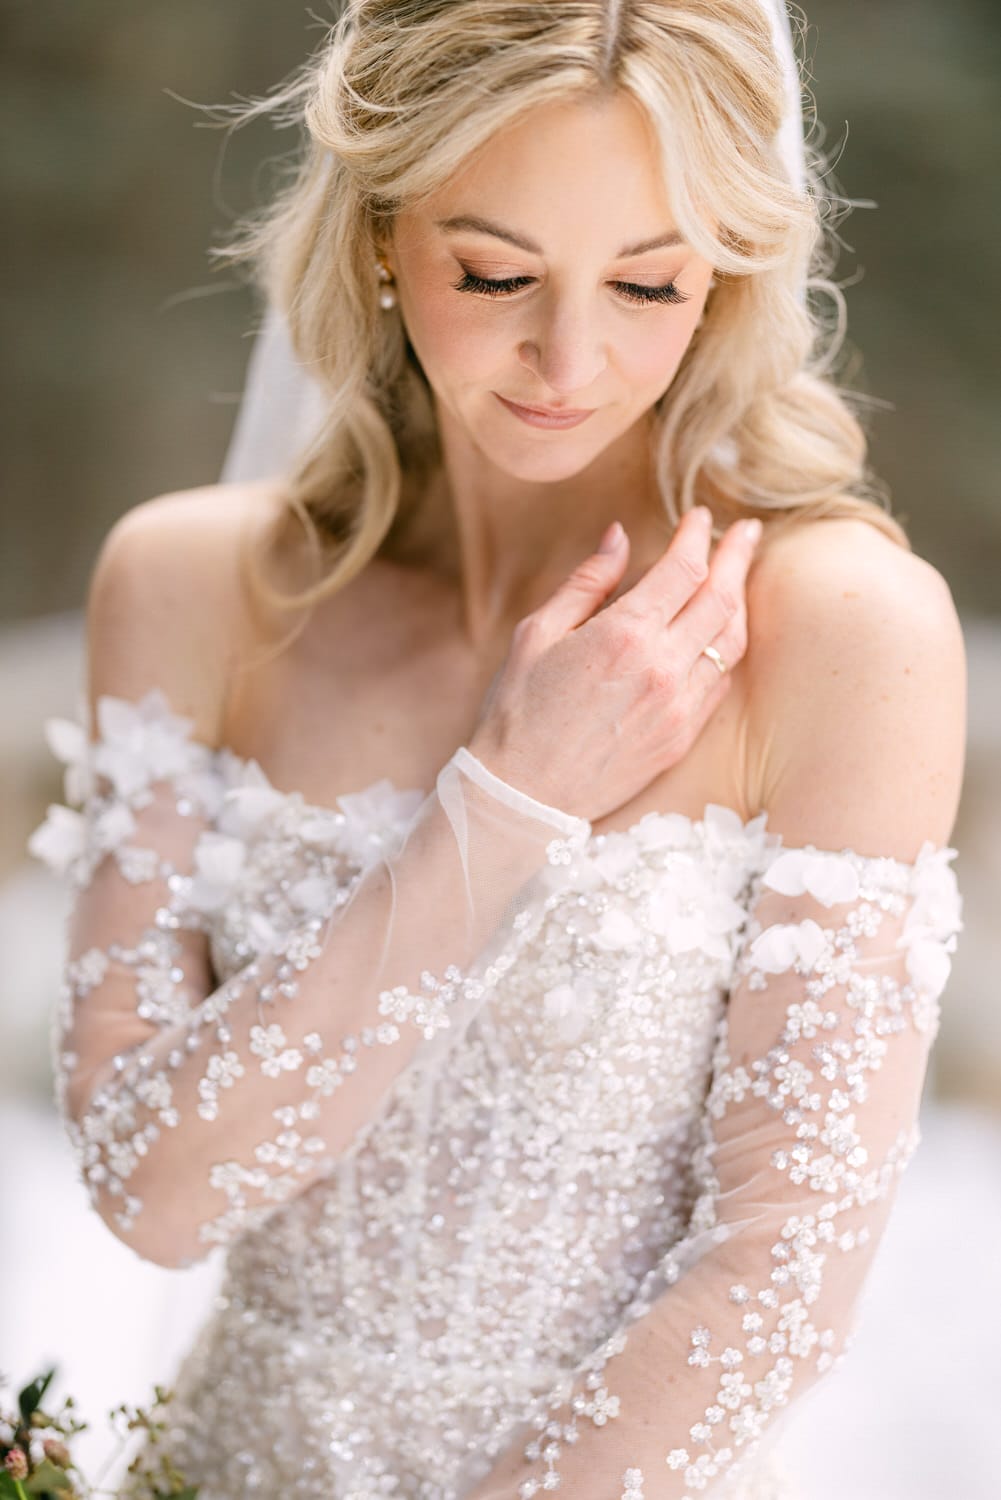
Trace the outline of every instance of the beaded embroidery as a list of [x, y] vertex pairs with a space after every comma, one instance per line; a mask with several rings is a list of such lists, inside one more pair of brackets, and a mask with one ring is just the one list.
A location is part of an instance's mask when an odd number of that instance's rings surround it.
[[[138, 899], [156, 892], [139, 927], [86, 945], [68, 963], [52, 1029], [57, 1098], [91, 1196], [112, 1195], [116, 1230], [127, 1241], [145, 1212], [133, 1181], [167, 1132], [213, 1131], [250, 1087], [286, 1089], [289, 1097], [262, 1115], [248, 1159], [216, 1159], [209, 1184], [225, 1204], [198, 1227], [201, 1253], [226, 1245], [223, 1293], [181, 1370], [172, 1446], [205, 1500], [251, 1493], [522, 1497], [559, 1487], [583, 1500], [769, 1494], [763, 1468], [745, 1468], [773, 1420], [808, 1382], [836, 1366], [850, 1339], [850, 1314], [900, 1175], [919, 1139], [915, 1113], [961, 917], [951, 850], [925, 846], [913, 865], [854, 853], [784, 848], [766, 823], [709, 803], [701, 820], [651, 812], [627, 831], [600, 835], [554, 808], [534, 875], [509, 909], [499, 937], [475, 969], [448, 964], [382, 990], [374, 1023], [339, 1038], [296, 1025], [300, 989], [366, 870], [393, 858], [425, 797], [384, 780], [325, 809], [272, 787], [258, 765], [196, 741], [156, 689], [137, 703], [102, 698], [95, 745], [79, 725], [50, 720], [48, 742], [66, 766], [66, 807], [53, 806], [28, 845], [84, 898], [102, 872]], [[77, 1123], [68, 1098], [79, 1058], [67, 1044], [78, 1008], [98, 1003], [109, 977], [129, 975], [146, 1037], [115, 1052]], [[379, 1108], [336, 1150], [316, 1126], [324, 1099], [373, 1087], [375, 1055], [389, 1056], [410, 1035], [410, 1062], [379, 1083]], [[192, 982], [181, 944], [199, 935], [220, 983]], [[259, 1014], [241, 1046], [228, 1019], [249, 987]], [[173, 1083], [198, 1053], [197, 1103], [181, 1110]], [[162, 848], [133, 841], [143, 811], [163, 818]], [[179, 1043], [156, 1067], [150, 1051], [168, 1030]]]

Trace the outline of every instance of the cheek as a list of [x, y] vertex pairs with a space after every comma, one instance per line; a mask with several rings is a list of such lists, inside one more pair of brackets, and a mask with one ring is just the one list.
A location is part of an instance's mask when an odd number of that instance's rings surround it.
[[512, 352], [511, 331], [502, 318], [492, 319], [483, 315], [484, 309], [471, 298], [466, 298], [450, 289], [419, 292], [415, 298], [401, 304], [411, 342], [429, 378], [435, 383], [451, 383], [457, 380], [468, 381], [495, 373], [499, 366], [510, 363]]
[[[518, 335], [510, 318], [489, 315], [494, 311], [477, 300], [437, 286], [414, 288], [414, 296], [401, 298], [401, 307], [411, 343], [431, 383], [442, 389], [478, 384], [491, 385], [518, 363]], [[648, 399], [651, 391], [658, 397], [671, 382], [693, 334], [697, 315], [686, 308], [642, 311], [628, 327], [608, 330], [609, 375], [619, 380], [641, 400]]]
[[694, 328], [693, 319], [668, 312], [663, 316], [649, 314], [649, 328], [640, 327], [634, 337], [625, 344], [620, 366], [632, 387], [664, 389], [673, 377], [690, 342]]

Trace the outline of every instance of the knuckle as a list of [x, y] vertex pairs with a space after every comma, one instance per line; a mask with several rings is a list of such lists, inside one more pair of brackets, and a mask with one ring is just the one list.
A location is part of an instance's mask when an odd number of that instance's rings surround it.
[[667, 659], [662, 659], [648, 664], [645, 675], [646, 685], [649, 691], [658, 696], [673, 696], [676, 692], [679, 685], [678, 673], [674, 663]]
[[736, 615], [740, 607], [741, 600], [739, 594], [727, 580], [718, 580], [713, 588], [717, 601], [721, 608], [728, 617], [732, 617]]
[[512, 643], [521, 646], [532, 643], [538, 639], [541, 633], [542, 622], [537, 613], [533, 612], [519, 619], [513, 628], [511, 637]]
[[677, 564], [686, 580], [695, 585], [701, 584], [708, 577], [709, 569], [707, 562], [696, 554], [683, 551], [678, 554]]
[[744, 655], [748, 642], [748, 632], [746, 611], [740, 609], [727, 624], [725, 632], [727, 647], [731, 657]]
[[609, 622], [614, 642], [618, 650], [625, 654], [630, 654], [639, 650], [644, 637], [644, 633], [641, 623], [628, 615], [620, 615], [613, 620]]
[[594, 558], [588, 557], [578, 564], [569, 577], [571, 584], [585, 589], [590, 593], [605, 587], [607, 580], [607, 572]]

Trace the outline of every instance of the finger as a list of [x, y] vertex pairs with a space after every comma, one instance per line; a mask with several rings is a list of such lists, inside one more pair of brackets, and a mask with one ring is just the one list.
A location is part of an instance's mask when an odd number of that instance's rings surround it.
[[714, 673], [713, 679], [695, 713], [695, 722], [697, 726], [696, 737], [697, 738], [730, 691], [733, 681], [729, 674], [722, 676]]
[[711, 683], [722, 677], [729, 677], [746, 652], [748, 644], [747, 615], [746, 607], [742, 607], [721, 632], [710, 642], [701, 648], [689, 671], [689, 681], [693, 681], [693, 673], [697, 673], [696, 686]]
[[586, 557], [544, 603], [521, 622], [523, 626], [531, 620], [533, 632], [546, 641], [558, 639], [590, 618], [620, 582], [628, 561], [630, 546], [628, 535], [619, 523], [615, 522], [604, 533], [597, 550]]
[[710, 658], [706, 655], [710, 645], [719, 654], [729, 671], [733, 670], [744, 656], [748, 646], [748, 613], [745, 603], [720, 634], [701, 651], [699, 660]]
[[712, 643], [739, 620], [746, 607], [746, 578], [757, 545], [743, 521], [730, 526], [720, 542], [712, 559], [708, 576], [697, 592], [670, 622], [672, 652], [676, 651], [682, 664], [691, 670], [706, 645]]
[[631, 588], [622, 594], [609, 608], [617, 610], [624, 609], [640, 614], [644, 618], [661, 619], [667, 622], [677, 613], [707, 578], [709, 569], [708, 554], [711, 536], [711, 515], [706, 507], [698, 506], [683, 517], [666, 551]]
[[[725, 643], [724, 635], [722, 635], [713, 642], [703, 647], [692, 668], [700, 668], [703, 662], [707, 663], [706, 676], [704, 680], [710, 683], [728, 674], [737, 659], [735, 654], [731, 654]], [[708, 673], [708, 667], [712, 668], [715, 678], [711, 677]]]

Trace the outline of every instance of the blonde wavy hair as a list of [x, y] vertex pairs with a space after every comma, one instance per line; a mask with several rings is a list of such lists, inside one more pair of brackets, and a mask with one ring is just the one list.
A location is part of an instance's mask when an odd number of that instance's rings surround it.
[[[838, 387], [835, 376], [847, 326], [843, 293], [830, 278], [839, 244], [833, 227], [852, 202], [824, 189], [830, 164], [807, 132], [805, 192], [793, 187], [775, 145], [784, 106], [782, 74], [762, 0], [345, 0], [317, 53], [268, 97], [224, 108], [238, 126], [262, 114], [302, 129], [304, 141], [280, 190], [210, 253], [231, 265], [248, 265], [257, 288], [285, 314], [295, 351], [327, 395], [323, 427], [286, 478], [279, 524], [300, 523], [317, 567], [314, 583], [292, 594], [276, 589], [264, 567], [274, 534], [247, 560], [254, 593], [283, 610], [319, 603], [350, 581], [376, 555], [406, 557], [412, 519], [441, 460], [431, 392], [399, 316], [381, 309], [375, 257], [398, 211], [432, 193], [485, 141], [528, 109], [556, 100], [595, 100], [623, 90], [643, 107], [656, 133], [669, 201], [684, 239], [713, 264], [717, 283], [674, 379], [652, 412], [657, 483], [672, 527], [696, 502], [710, 505], [718, 533], [738, 515], [757, 514], [772, 526], [825, 516], [864, 518], [907, 549], [911, 545], [869, 469], [860, 412], [868, 398]], [[801, 46], [807, 22], [798, 11], [793, 29]]]

